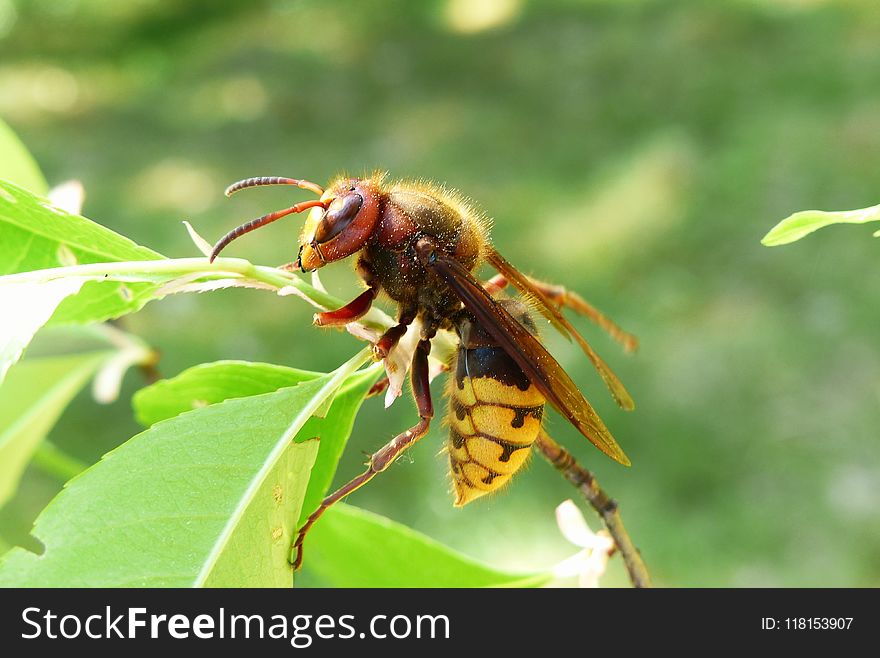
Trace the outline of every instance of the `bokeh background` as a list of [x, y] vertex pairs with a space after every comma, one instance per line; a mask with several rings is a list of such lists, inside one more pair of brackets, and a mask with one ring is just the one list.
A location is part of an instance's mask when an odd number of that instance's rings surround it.
[[[188, 219], [210, 240], [248, 218], [300, 198], [289, 190], [257, 190], [227, 201], [221, 193], [227, 182], [253, 175], [289, 175], [324, 182], [339, 170], [389, 169], [395, 177], [430, 177], [459, 188], [495, 218], [494, 239], [499, 250], [526, 271], [577, 290], [642, 338], [642, 350], [631, 357], [582, 320], [578, 323], [629, 387], [639, 406], [633, 414], [618, 411], [576, 347], [548, 335], [551, 348], [598, 408], [635, 465], [625, 470], [603, 457], [556, 416], [550, 430], [588, 465], [612, 493], [658, 584], [672, 586], [880, 586], [880, 396], [878, 244], [866, 226], [829, 229], [787, 248], [765, 249], [758, 241], [775, 222], [798, 209], [855, 209], [880, 202], [880, 5], [874, 0], [584, 1], [512, 0], [213, 2], [62, 0], [0, 0], [0, 112], [31, 149], [52, 183], [80, 178], [88, 194], [83, 214], [171, 257], [196, 255], [179, 220]], [[503, 493], [460, 510], [452, 509], [439, 422], [428, 439], [350, 502], [402, 521], [471, 555], [505, 566], [548, 565], [573, 552], [555, 527], [553, 509], [574, 491], [539, 459]], [[310, 328], [311, 310], [299, 301], [245, 289], [157, 301], [124, 323], [163, 352], [161, 370], [167, 377], [197, 363], [226, 358], [260, 360], [319, 370], [332, 369], [361, 346], [349, 335]], [[54, 441], [88, 463], [138, 431], [126, 399], [143, 381], [131, 373], [121, 402], [102, 408], [82, 394], [51, 434]], [[406, 397], [386, 411], [378, 399], [364, 405], [339, 478], [359, 472], [362, 457], [412, 422], [415, 408]], [[6, 542], [24, 541], [34, 516], [59, 489], [60, 483], [31, 468], [16, 499], [0, 512], [0, 534]], [[274, 265], [294, 258], [299, 223], [293, 218], [236, 243], [230, 253]], [[341, 298], [358, 290], [351, 269], [342, 263], [323, 272], [324, 283]], [[616, 565], [604, 583], [627, 583]]]

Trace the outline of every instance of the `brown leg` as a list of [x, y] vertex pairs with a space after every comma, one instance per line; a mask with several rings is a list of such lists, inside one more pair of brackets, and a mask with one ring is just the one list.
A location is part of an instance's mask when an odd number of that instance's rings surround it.
[[493, 296], [505, 288], [509, 284], [505, 276], [501, 274], [497, 274], [483, 284], [484, 289], [492, 296]]
[[[621, 328], [609, 318], [577, 294], [560, 285], [550, 284], [527, 276], [529, 281], [559, 308], [565, 307], [585, 316], [595, 324], [607, 332], [611, 337], [622, 345], [627, 352], [635, 351], [638, 346], [638, 339]], [[508, 282], [504, 275], [499, 274], [487, 281], [484, 287], [490, 294], [494, 294], [507, 286]]]
[[309, 516], [304, 525], [300, 528], [292, 548], [296, 553], [293, 563], [294, 570], [298, 570], [302, 564], [303, 554], [303, 543], [307, 533], [314, 524], [329, 507], [364, 485], [379, 473], [385, 470], [407, 449], [427, 433], [433, 414], [433, 406], [429, 388], [428, 371], [428, 357], [431, 347], [430, 340], [421, 340], [414, 354], [411, 371], [412, 388], [420, 416], [419, 422], [411, 428], [397, 436], [370, 457], [367, 470], [324, 499], [317, 509]]
[[416, 312], [409, 310], [401, 310], [398, 320], [398, 324], [389, 328], [379, 339], [373, 347], [374, 356], [378, 361], [386, 358], [391, 351], [407, 331], [408, 327], [415, 320]]
[[359, 258], [357, 265], [357, 271], [358, 275], [368, 288], [356, 298], [341, 308], [335, 310], [315, 314], [313, 318], [314, 325], [322, 327], [329, 326], [343, 326], [360, 318], [368, 312], [379, 293], [380, 287], [369, 264], [364, 258]]
[[638, 550], [633, 544], [624, 526], [620, 516], [617, 503], [602, 490], [592, 473], [580, 466], [569, 452], [557, 443], [542, 430], [535, 445], [545, 458], [562, 474], [564, 478], [577, 488], [601, 517], [605, 524], [623, 558], [634, 587], [651, 587], [650, 576]]
[[378, 395], [382, 393], [389, 387], [390, 381], [387, 375], [381, 378], [374, 383], [369, 390], [366, 395], [367, 398], [372, 397]]
[[378, 294], [378, 288], [370, 287], [353, 300], [341, 308], [331, 311], [316, 313], [313, 318], [314, 325], [322, 327], [329, 326], [343, 326], [360, 318], [370, 310], [372, 303]]

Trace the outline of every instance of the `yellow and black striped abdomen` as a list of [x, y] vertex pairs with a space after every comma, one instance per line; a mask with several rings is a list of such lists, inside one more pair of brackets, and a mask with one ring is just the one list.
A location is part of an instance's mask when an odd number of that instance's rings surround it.
[[473, 348], [459, 347], [450, 382], [450, 432], [448, 448], [455, 495], [455, 506], [460, 507], [485, 494], [501, 488], [526, 461], [539, 432], [545, 399], [519, 367], [501, 347], [491, 345]]

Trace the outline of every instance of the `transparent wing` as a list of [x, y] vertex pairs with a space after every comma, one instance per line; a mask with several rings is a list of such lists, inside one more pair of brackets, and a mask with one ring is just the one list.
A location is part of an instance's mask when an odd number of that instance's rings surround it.
[[609, 457], [628, 467], [631, 463], [595, 411], [562, 367], [537, 339], [485, 291], [479, 281], [457, 261], [449, 257], [436, 253], [428, 265], [450, 285], [465, 306], [485, 329], [516, 362], [557, 411], [570, 421], [586, 438]]
[[635, 406], [633, 399], [622, 383], [610, 368], [592, 348], [586, 340], [550, 301], [543, 292], [534, 286], [529, 279], [505, 259], [500, 253], [490, 248], [487, 255], [489, 262], [518, 290], [523, 294], [535, 300], [538, 304], [538, 309], [554, 326], [558, 330], [567, 338], [573, 337], [582, 349], [602, 378], [618, 405], [626, 410], [633, 410]]

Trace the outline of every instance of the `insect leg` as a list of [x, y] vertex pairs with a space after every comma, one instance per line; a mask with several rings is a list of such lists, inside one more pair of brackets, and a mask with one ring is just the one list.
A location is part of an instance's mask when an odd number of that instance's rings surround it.
[[[542, 293], [558, 308], [568, 308], [586, 317], [609, 334], [616, 341], [622, 345], [627, 352], [635, 351], [638, 346], [638, 338], [624, 330], [608, 317], [576, 293], [569, 290], [563, 286], [548, 283], [530, 277], [526, 277], [531, 284]], [[487, 291], [493, 295], [508, 286], [508, 280], [502, 273], [493, 277], [484, 284]]]
[[421, 340], [413, 357], [411, 373], [412, 387], [420, 418], [417, 424], [397, 436], [370, 457], [367, 470], [325, 498], [300, 529], [292, 548], [296, 555], [293, 565], [295, 571], [302, 565], [303, 553], [303, 542], [308, 532], [314, 524], [328, 508], [368, 482], [379, 473], [385, 470], [405, 451], [412, 445], [427, 434], [433, 414], [433, 406], [429, 386], [428, 356], [431, 348], [430, 340]]
[[372, 397], [378, 395], [382, 393], [387, 389], [390, 384], [390, 381], [387, 374], [380, 379], [375, 382], [368, 391], [366, 395], [367, 398]]
[[343, 326], [360, 318], [368, 312], [378, 294], [378, 288], [374, 287], [370, 287], [349, 303], [338, 309], [331, 311], [316, 313], [313, 318], [314, 325], [322, 327], [329, 326]]
[[360, 318], [369, 311], [380, 290], [378, 282], [369, 264], [364, 259], [360, 259], [357, 264], [357, 271], [362, 280], [367, 284], [368, 288], [351, 302], [336, 310], [318, 313], [313, 316], [313, 321], [316, 326], [343, 326]]
[[497, 274], [490, 279], [484, 282], [483, 286], [488, 293], [493, 296], [507, 287], [509, 283], [506, 277], [501, 274]]
[[401, 309], [398, 319], [398, 324], [389, 328], [379, 339], [373, 347], [375, 357], [379, 360], [386, 358], [391, 351], [407, 331], [408, 327], [415, 319], [417, 312], [415, 309]]

